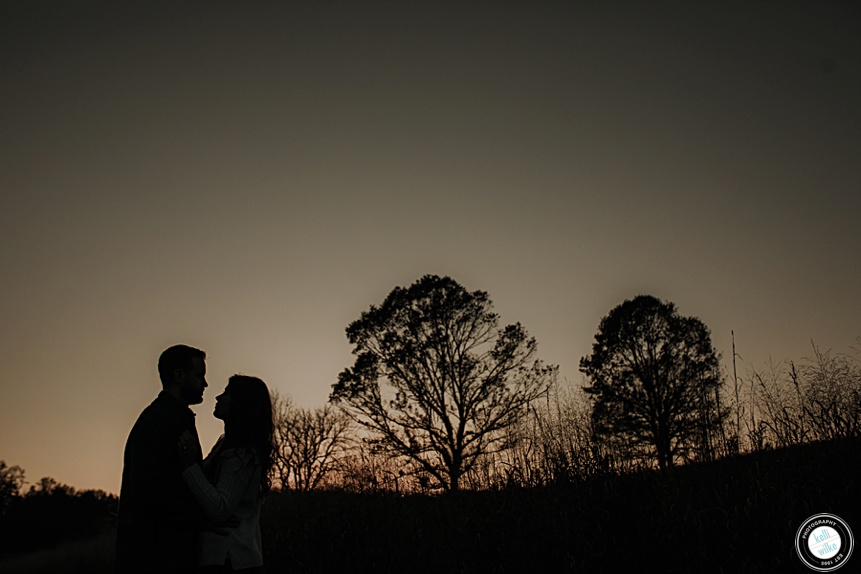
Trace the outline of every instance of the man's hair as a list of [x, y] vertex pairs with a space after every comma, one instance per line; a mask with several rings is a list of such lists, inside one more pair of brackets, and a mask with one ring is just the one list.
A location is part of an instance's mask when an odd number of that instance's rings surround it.
[[173, 383], [173, 374], [176, 369], [184, 370], [192, 368], [193, 358], [199, 358], [205, 361], [206, 355], [204, 351], [185, 345], [174, 345], [163, 351], [159, 358], [158, 365], [158, 370], [160, 379], [164, 388]]

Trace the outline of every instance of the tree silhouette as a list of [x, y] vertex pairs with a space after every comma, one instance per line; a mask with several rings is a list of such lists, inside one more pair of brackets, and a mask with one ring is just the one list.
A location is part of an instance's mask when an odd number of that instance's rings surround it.
[[591, 385], [584, 388], [593, 401], [593, 421], [597, 435], [621, 439], [635, 451], [645, 449], [655, 457], [661, 469], [673, 465], [676, 458], [698, 453], [702, 459], [711, 457], [715, 432], [719, 430], [726, 415], [719, 407], [719, 388], [721, 384], [718, 357], [713, 349], [708, 328], [697, 318], [679, 316], [674, 304], [661, 301], [654, 297], [641, 295], [616, 307], [601, 321], [591, 355], [581, 359], [580, 368]]
[[312, 410], [296, 407], [285, 397], [273, 394], [273, 409], [275, 413], [275, 432], [277, 439], [277, 450], [275, 456], [275, 468], [283, 488], [305, 491], [316, 489], [335, 470], [349, 443], [351, 427], [351, 421], [345, 414], [329, 405]]
[[431, 478], [444, 490], [455, 491], [460, 488], [462, 476], [471, 469], [481, 454], [506, 447], [504, 430], [517, 420], [532, 401], [545, 393], [557, 370], [535, 360], [537, 344], [518, 323], [500, 328], [487, 292], [469, 292], [451, 278], [428, 275], [407, 288], [396, 287], [379, 307], [373, 306], [346, 329], [356, 357], [354, 365], [341, 373], [329, 399], [342, 404], [357, 421], [372, 432], [381, 447], [414, 463], [420, 473]]
[[25, 481], [25, 472], [20, 466], [9, 466], [2, 460], [0, 460], [0, 516], [4, 515], [11, 504], [21, 496], [21, 490]]

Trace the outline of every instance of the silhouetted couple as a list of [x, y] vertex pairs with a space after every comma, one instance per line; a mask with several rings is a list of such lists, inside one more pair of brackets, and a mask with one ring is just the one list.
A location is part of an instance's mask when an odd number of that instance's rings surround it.
[[159, 358], [158, 370], [163, 389], [156, 399], [141, 413], [130, 433], [125, 448], [118, 521], [116, 565], [118, 574], [143, 573], [241, 572], [251, 574], [263, 571], [259, 510], [262, 497], [268, 492], [273, 446], [272, 406], [268, 389], [261, 379], [239, 375], [231, 376], [225, 389], [217, 399], [214, 416], [224, 421], [224, 432], [207, 457], [203, 458], [191, 405], [201, 404], [206, 383], [205, 352], [185, 345], [176, 345], [165, 350]]

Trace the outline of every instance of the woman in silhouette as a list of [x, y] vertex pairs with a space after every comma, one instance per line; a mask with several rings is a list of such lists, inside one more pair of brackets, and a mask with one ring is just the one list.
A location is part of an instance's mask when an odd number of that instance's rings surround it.
[[203, 461], [196, 457], [191, 435], [181, 437], [179, 448], [184, 469], [182, 476], [209, 521], [220, 526], [202, 531], [199, 538], [198, 563], [205, 573], [238, 572], [253, 574], [263, 572], [263, 563], [259, 513], [261, 501], [271, 487], [270, 476], [273, 454], [273, 421], [271, 400], [267, 385], [258, 378], [241, 375], [233, 375], [223, 393], [216, 398], [214, 416], [224, 422], [224, 433]]

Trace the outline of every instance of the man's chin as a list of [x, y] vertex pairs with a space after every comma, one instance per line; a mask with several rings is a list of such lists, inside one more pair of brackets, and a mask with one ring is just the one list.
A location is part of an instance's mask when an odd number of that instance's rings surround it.
[[203, 398], [202, 393], [201, 395], [189, 396], [185, 398], [188, 402], [189, 406], [201, 404], [203, 402]]

